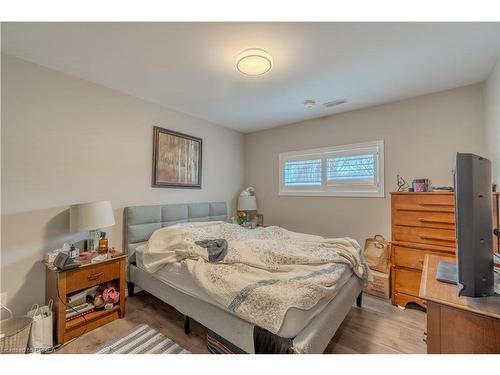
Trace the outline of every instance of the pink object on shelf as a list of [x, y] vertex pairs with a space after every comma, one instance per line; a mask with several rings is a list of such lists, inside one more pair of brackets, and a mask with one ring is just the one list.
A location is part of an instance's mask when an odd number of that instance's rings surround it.
[[102, 295], [105, 303], [118, 303], [120, 294], [116, 289], [116, 288], [113, 283], [109, 282], [106, 284], [106, 288], [103, 291]]

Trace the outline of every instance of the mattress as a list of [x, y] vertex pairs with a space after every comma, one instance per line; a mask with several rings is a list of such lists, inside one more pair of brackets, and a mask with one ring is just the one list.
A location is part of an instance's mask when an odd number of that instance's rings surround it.
[[[184, 261], [166, 265], [152, 274], [155, 278], [168, 285], [186, 294], [221, 308], [234, 315], [236, 315], [217, 302], [199, 287], [191, 276]], [[335, 286], [334, 292], [331, 297], [322, 299], [311, 309], [307, 310], [298, 309], [293, 307], [288, 310], [282, 325], [277, 334], [282, 337], [289, 338], [293, 338], [317, 315], [323, 310], [350, 278], [352, 274], [352, 269], [346, 268], [338, 282]], [[142, 254], [140, 246], [136, 251], [136, 261], [137, 267], [147, 272], [142, 262]]]

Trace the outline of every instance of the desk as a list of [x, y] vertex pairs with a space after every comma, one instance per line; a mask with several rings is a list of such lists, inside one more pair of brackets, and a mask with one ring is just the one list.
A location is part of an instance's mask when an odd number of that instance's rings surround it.
[[449, 261], [449, 258], [432, 255], [427, 255], [424, 261], [419, 297], [423, 299], [427, 306], [427, 353], [432, 354], [463, 353], [500, 353], [500, 296], [483, 297], [481, 298], [459, 297], [457, 286], [437, 281], [435, 277], [438, 264], [440, 260]]

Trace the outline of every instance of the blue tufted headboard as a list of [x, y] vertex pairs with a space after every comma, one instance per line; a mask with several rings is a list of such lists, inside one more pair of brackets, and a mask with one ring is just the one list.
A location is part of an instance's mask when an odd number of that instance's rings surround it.
[[133, 255], [136, 247], [146, 242], [155, 230], [164, 227], [185, 222], [222, 221], [227, 222], [227, 207], [225, 202], [212, 202], [208, 203], [173, 204], [163, 205], [135, 206], [124, 208], [124, 243], [123, 250], [129, 254], [129, 261], [133, 261]]

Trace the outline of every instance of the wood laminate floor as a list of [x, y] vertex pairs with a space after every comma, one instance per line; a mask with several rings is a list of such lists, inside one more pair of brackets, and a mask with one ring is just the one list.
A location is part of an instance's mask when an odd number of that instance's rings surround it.
[[[389, 302], [364, 294], [363, 299], [363, 305], [361, 309], [353, 306], [350, 312], [327, 347], [324, 353], [360, 354], [379, 353], [426, 353], [426, 345], [423, 340], [426, 322], [426, 313], [419, 310], [410, 309], [402, 310], [393, 306]], [[120, 335], [138, 325], [145, 323], [173, 340], [186, 349], [194, 353], [208, 353], [205, 343], [206, 329], [195, 321], [191, 321], [191, 334], [185, 335], [183, 329], [183, 315], [173, 308], [146, 292], [141, 292], [126, 300], [126, 317], [115, 321], [85, 334], [61, 347], [56, 353], [90, 353], [98, 346]]]

